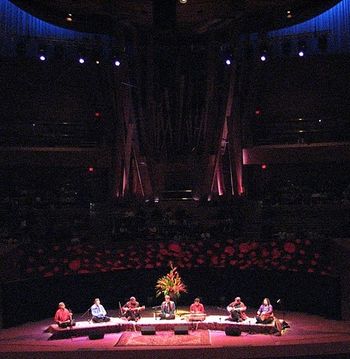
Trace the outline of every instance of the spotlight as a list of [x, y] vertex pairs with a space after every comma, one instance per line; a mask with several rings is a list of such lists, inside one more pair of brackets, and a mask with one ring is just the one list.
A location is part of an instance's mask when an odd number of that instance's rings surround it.
[[293, 17], [291, 10], [287, 10], [287, 18], [289, 19]]
[[233, 65], [233, 52], [231, 48], [226, 45], [222, 45], [220, 51], [221, 49], [221, 57], [224, 63], [228, 66], [230, 66], [232, 63]]
[[72, 13], [68, 13], [66, 19], [66, 21], [71, 22], [73, 21]]
[[178, 1], [182, 4], [186, 4], [187, 2], [187, 0], [180, 0]]
[[46, 52], [46, 46], [40, 46], [38, 52], [38, 56], [40, 61], [45, 61], [47, 59]]
[[90, 166], [89, 168], [88, 166], [88, 171], [89, 173], [93, 173], [94, 171], [94, 167]]
[[84, 46], [80, 45], [77, 50], [77, 53], [78, 61], [80, 64], [84, 64], [91, 56], [87, 49]]
[[260, 59], [263, 63], [264, 62], [267, 60], [268, 56], [268, 48], [266, 44], [262, 44], [259, 48]]
[[298, 43], [298, 56], [300, 57], [304, 57], [306, 49], [306, 44], [304, 40], [300, 40]]
[[121, 66], [123, 55], [125, 51], [125, 48], [122, 48], [118, 46], [111, 48], [110, 57], [111, 55], [110, 60], [113, 62], [114, 66], [118, 66], [117, 67]]
[[90, 55], [91, 59], [96, 65], [100, 65], [103, 59], [103, 49], [100, 47], [97, 48], [93, 50], [92, 51]]
[[266, 170], [267, 169], [267, 165], [266, 164], [262, 164], [261, 167], [262, 170]]

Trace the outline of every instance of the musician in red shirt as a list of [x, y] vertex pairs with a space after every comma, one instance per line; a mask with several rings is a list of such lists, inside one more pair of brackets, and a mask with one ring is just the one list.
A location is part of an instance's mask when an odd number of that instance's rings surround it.
[[69, 326], [74, 326], [75, 324], [73, 321], [72, 317], [72, 313], [65, 307], [65, 303], [61, 302], [58, 304], [58, 308], [55, 314], [54, 320], [57, 325], [62, 328], [66, 328]]
[[195, 298], [194, 301], [195, 302], [191, 304], [190, 309], [190, 313], [195, 314], [200, 314], [205, 312], [204, 306], [201, 302], [200, 304], [200, 298]]

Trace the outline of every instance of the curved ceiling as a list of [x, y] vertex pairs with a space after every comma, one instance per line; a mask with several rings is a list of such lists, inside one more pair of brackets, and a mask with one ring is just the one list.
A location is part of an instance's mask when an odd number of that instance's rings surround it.
[[[163, 30], [175, 29], [179, 32], [188, 33], [205, 33], [213, 29], [224, 28], [247, 32], [265, 31], [295, 24], [304, 21], [317, 15], [337, 4], [341, 0], [192, 0], [188, 0], [184, 5], [178, 0], [109, 0], [105, 1], [97, 0], [12, 0], [13, 3], [35, 16], [50, 23], [67, 28], [87, 32], [114, 34], [124, 28], [137, 28]], [[66, 20], [70, 13], [72, 21]]]

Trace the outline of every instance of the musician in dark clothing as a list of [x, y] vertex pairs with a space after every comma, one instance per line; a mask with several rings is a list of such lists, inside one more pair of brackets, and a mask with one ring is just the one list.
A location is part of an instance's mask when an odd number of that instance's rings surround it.
[[175, 304], [171, 299], [169, 295], [165, 295], [165, 300], [162, 302], [161, 306], [161, 310], [160, 317], [162, 319], [175, 319], [175, 311], [176, 307]]
[[246, 305], [242, 302], [240, 297], [236, 297], [233, 302], [232, 302], [227, 306], [227, 310], [230, 314], [230, 319], [231, 321], [240, 322], [246, 319], [247, 319], [246, 310], [247, 309]]
[[129, 321], [137, 321], [141, 318], [141, 314], [140, 311], [145, 309], [144, 305], [141, 307], [139, 303], [136, 299], [136, 298], [132, 296], [130, 298], [128, 302], [126, 302], [122, 308], [122, 312], [124, 317]]

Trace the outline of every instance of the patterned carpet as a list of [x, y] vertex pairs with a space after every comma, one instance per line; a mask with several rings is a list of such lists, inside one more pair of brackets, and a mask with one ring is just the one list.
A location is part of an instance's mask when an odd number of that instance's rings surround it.
[[160, 331], [153, 335], [142, 335], [141, 332], [124, 332], [118, 341], [114, 346], [190, 346], [202, 346], [206, 346], [211, 345], [210, 336], [208, 330], [198, 330], [193, 332], [189, 331], [188, 335], [175, 335], [174, 332], [168, 331]]

